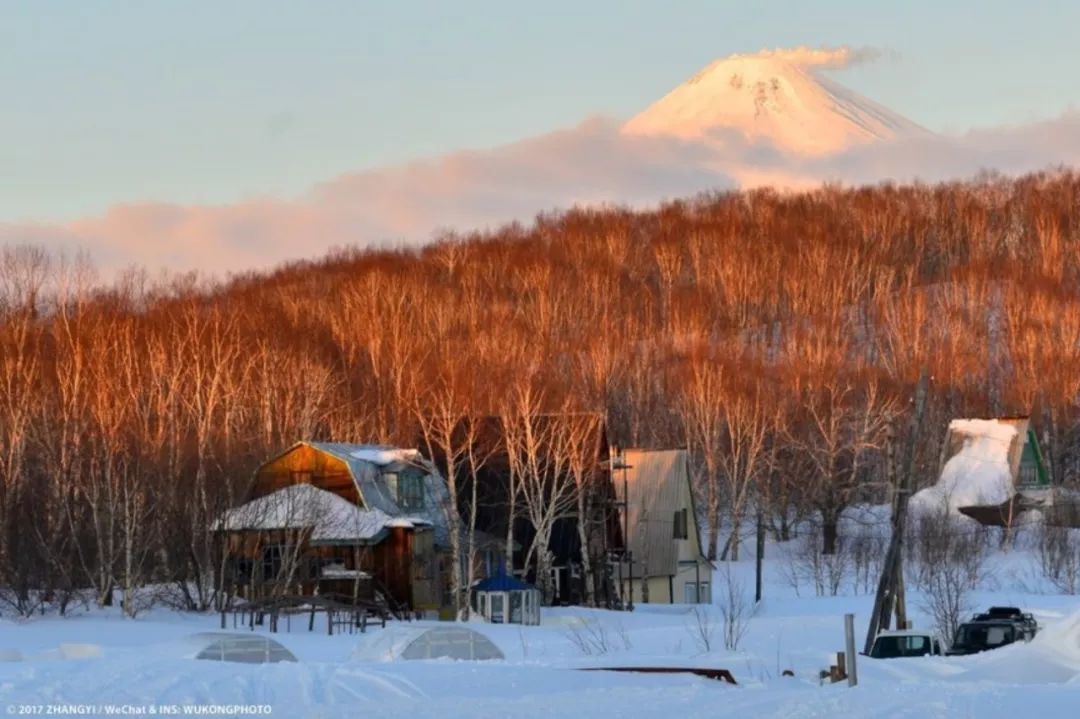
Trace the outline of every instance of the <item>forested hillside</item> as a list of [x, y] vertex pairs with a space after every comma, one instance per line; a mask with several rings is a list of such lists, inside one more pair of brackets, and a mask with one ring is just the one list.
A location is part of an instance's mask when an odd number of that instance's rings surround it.
[[799, 195], [760, 191], [702, 196], [643, 212], [615, 209], [576, 210], [481, 234], [444, 238], [418, 250], [344, 250], [323, 259], [217, 283], [186, 276], [158, 279], [134, 271], [107, 287], [94, 281], [88, 266], [28, 247], [4, 248], [0, 266], [0, 585], [24, 596], [30, 589], [129, 588], [153, 581], [196, 581], [192, 606], [206, 604], [213, 567], [211, 520], [243, 495], [257, 463], [300, 438], [421, 445], [433, 414], [454, 422], [471, 416], [598, 411], [606, 413], [611, 439], [619, 446], [691, 447], [703, 521], [715, 537], [722, 516], [738, 524], [758, 498], [770, 507], [778, 534], [795, 513], [820, 512], [827, 534], [843, 506], [882, 487], [885, 438], [908, 410], [913, 386], [924, 367], [932, 379], [919, 459], [920, 478], [931, 482], [948, 418], [1031, 413], [1056, 482], [1075, 483], [1080, 475], [1077, 400], [1080, 385], [1080, 174], [1063, 171], [1011, 179], [991, 176], [964, 183], [819, 190]]

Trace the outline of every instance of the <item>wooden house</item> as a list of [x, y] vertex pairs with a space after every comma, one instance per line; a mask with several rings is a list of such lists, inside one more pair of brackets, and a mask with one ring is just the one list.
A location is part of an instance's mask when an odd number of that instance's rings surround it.
[[257, 468], [247, 502], [226, 512], [215, 522], [226, 556], [227, 580], [241, 596], [260, 597], [284, 594], [318, 594], [365, 600], [385, 600], [392, 608], [418, 612], [432, 612], [448, 606], [447, 490], [444, 479], [418, 451], [371, 445], [317, 442], [299, 442]]
[[626, 449], [620, 454], [614, 469], [615, 489], [622, 501], [619, 505], [628, 539], [628, 561], [619, 562], [620, 595], [637, 603], [711, 603], [712, 565], [702, 552], [690, 476], [688, 453], [683, 449], [667, 450]]

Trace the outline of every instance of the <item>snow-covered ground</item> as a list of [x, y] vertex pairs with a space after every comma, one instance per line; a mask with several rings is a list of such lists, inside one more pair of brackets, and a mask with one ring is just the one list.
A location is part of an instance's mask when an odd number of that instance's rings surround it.
[[[1076, 716], [1080, 686], [1080, 597], [1027, 593], [1022, 586], [1039, 588], [1025, 572], [1032, 558], [1018, 551], [993, 557], [986, 575], [986, 589], [973, 595], [974, 605], [1009, 604], [1034, 612], [1043, 627], [1035, 641], [969, 657], [859, 661], [860, 686], [819, 685], [818, 674], [843, 647], [843, 613], [855, 612], [860, 649], [872, 596], [797, 596], [779, 559], [768, 561], [765, 595], [737, 652], [725, 651], [719, 607], [709, 609], [714, 628], [711, 648], [702, 646], [694, 609], [688, 606], [642, 606], [629, 613], [568, 608], [546, 609], [541, 627], [470, 625], [488, 636], [505, 654], [505, 661], [471, 662], [443, 660], [375, 662], [352, 658], [361, 643], [374, 640], [377, 628], [364, 635], [308, 633], [303, 621], [273, 636], [295, 654], [299, 663], [252, 665], [186, 659], [183, 638], [198, 632], [219, 630], [219, 618], [155, 610], [133, 620], [96, 610], [66, 618], [0, 619], [0, 659], [21, 653], [22, 661], [0, 661], [0, 713], [84, 712], [173, 710], [183, 713], [193, 707], [218, 714], [269, 711], [276, 717], [656, 717], [658, 712], [674, 717], [1011, 717], [1036, 714], [1041, 719]], [[582, 667], [636, 665], [727, 667], [739, 682], [738, 687], [694, 676], [578, 671]], [[748, 589], [753, 588], [753, 562], [731, 564], [734, 577]], [[908, 590], [916, 626], [928, 626], [917, 592]], [[591, 639], [595, 649], [587, 656], [578, 645]], [[724, 583], [718, 577], [713, 592], [719, 602]]]

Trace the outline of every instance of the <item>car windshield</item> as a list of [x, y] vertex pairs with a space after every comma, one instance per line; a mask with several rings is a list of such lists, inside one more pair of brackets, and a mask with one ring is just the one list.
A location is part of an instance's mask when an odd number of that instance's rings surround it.
[[871, 658], [891, 658], [924, 656], [931, 653], [931, 646], [928, 637], [922, 636], [878, 636], [875, 641], [870, 654]]
[[985, 624], [967, 624], [961, 626], [958, 631], [956, 644], [961, 646], [984, 647], [996, 647], [1015, 642], [1015, 631], [1013, 627], [1005, 625]]

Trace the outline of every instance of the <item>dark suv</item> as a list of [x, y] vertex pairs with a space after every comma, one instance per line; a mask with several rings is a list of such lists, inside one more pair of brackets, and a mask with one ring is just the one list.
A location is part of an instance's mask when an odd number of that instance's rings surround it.
[[1037, 623], [1031, 614], [1022, 612], [1017, 607], [991, 607], [987, 612], [974, 615], [970, 621], [963, 624], [958, 628], [948, 655], [966, 655], [994, 649], [1019, 641], [1030, 641], [1035, 635], [1038, 628]]

